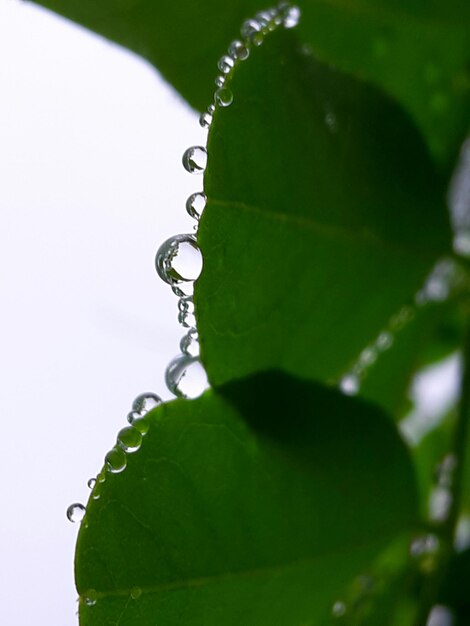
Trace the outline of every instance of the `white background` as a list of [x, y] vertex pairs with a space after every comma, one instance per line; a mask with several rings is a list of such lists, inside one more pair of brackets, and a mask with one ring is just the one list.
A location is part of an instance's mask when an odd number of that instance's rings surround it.
[[66, 521], [65, 510], [72, 501], [87, 502], [87, 478], [95, 476], [125, 419], [133, 398], [142, 391], [154, 391], [168, 398], [163, 381], [164, 366], [179, 352], [178, 344], [183, 332], [177, 323], [177, 299], [155, 274], [153, 257], [160, 243], [170, 235], [191, 230], [193, 223], [184, 210], [186, 196], [201, 189], [202, 179], [185, 173], [180, 160], [185, 148], [204, 139], [195, 114], [145, 61], [35, 6], [11, 0], [0, 0], [0, 382], [2, 495], [0, 509], [0, 624], [7, 626], [75, 626], [76, 596], [73, 580], [73, 555], [77, 526]]
[[[154, 391], [168, 399], [163, 380], [164, 367], [177, 352], [182, 331], [176, 321], [176, 298], [154, 272], [154, 255], [159, 244], [170, 235], [191, 230], [192, 222], [183, 209], [187, 195], [200, 189], [203, 181], [184, 172], [180, 160], [185, 147], [206, 141], [196, 116], [144, 61], [39, 8], [13, 0], [0, 0], [0, 381], [2, 495], [0, 509], [0, 624], [7, 626], [75, 626], [76, 596], [73, 580], [73, 556], [77, 527], [65, 520], [67, 505], [88, 500], [87, 479], [99, 472], [105, 451], [114, 444], [116, 433], [123, 426], [133, 398], [142, 391]], [[451, 358], [440, 375], [433, 374], [427, 413], [442, 411], [441, 400], [455, 392], [456, 360]], [[423, 425], [423, 412], [414, 417]]]

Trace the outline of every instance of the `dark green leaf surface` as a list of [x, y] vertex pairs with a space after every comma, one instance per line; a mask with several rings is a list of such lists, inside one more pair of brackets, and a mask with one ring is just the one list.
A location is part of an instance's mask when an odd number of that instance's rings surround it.
[[[178, 400], [149, 413], [150, 427], [139, 452], [129, 456], [127, 469], [120, 475], [107, 475], [98, 501], [91, 498], [80, 530], [76, 560], [76, 577], [80, 600], [81, 626], [154, 626], [241, 626], [290, 626], [323, 624], [344, 585], [363, 570], [379, 552], [415, 522], [416, 493], [409, 456], [390, 419], [379, 410], [311, 383], [304, 383], [275, 372], [225, 386], [219, 394], [211, 391], [195, 401]], [[87, 606], [86, 597], [96, 599], [94, 606]]]
[[[381, 86], [409, 109], [424, 134], [438, 160], [451, 162], [469, 124], [470, 11], [467, 0], [452, 0], [445, 3], [427, 0], [408, 2], [404, 0], [299, 0], [303, 15], [299, 28], [299, 40], [308, 45], [324, 59], [355, 75], [364, 77]], [[37, 0], [43, 5], [133, 50], [154, 64], [162, 73], [196, 109], [203, 110], [209, 100], [216, 70], [216, 60], [238, 34], [242, 21], [270, 4], [253, 0], [240, 0], [222, 4], [214, 0], [191, 2], [187, 0], [108, 0], [97, 2], [90, 0]]]
[[375, 339], [396, 312], [412, 298], [438, 256], [449, 248], [450, 236], [444, 200], [444, 191], [424, 146], [406, 115], [381, 93], [299, 52], [291, 32], [274, 33], [269, 40], [235, 71], [231, 85], [235, 100], [229, 108], [216, 110], [208, 141], [209, 160], [204, 182], [209, 201], [201, 221], [198, 238], [204, 257], [204, 269], [194, 291], [203, 362], [213, 385], [274, 366], [305, 377], [333, 381], [346, 372], [366, 345]]

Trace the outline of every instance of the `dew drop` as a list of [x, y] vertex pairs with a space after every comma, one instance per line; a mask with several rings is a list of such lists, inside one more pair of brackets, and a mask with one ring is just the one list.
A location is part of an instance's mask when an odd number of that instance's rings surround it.
[[251, 43], [256, 47], [257, 47], [261, 46], [264, 40], [264, 36], [262, 31], [260, 31], [252, 34], [250, 38]]
[[162, 399], [155, 393], [148, 392], [138, 395], [134, 400], [132, 406], [132, 411], [137, 412], [141, 416], [153, 409], [157, 406], [162, 403]]
[[242, 37], [250, 39], [253, 35], [261, 30], [261, 26], [255, 19], [250, 19], [245, 21], [242, 25], [241, 29], [241, 33]]
[[378, 338], [377, 337], [376, 347], [381, 351], [385, 351], [389, 349], [393, 344], [394, 339], [392, 334], [389, 332], [385, 331], [381, 333], [380, 334]]
[[133, 587], [130, 592], [131, 597], [133, 600], [137, 600], [141, 597], [142, 593], [142, 589], [138, 587]]
[[202, 174], [206, 168], [207, 162], [207, 153], [206, 149], [202, 146], [192, 146], [185, 151], [182, 158], [183, 166], [189, 173], [194, 174]]
[[333, 604], [332, 609], [332, 615], [335, 617], [341, 617], [345, 615], [347, 609], [346, 608], [346, 604], [342, 601], [337, 601]]
[[213, 115], [213, 114], [215, 111], [215, 105], [213, 104], [211, 104], [209, 105], [207, 110], [209, 114]]
[[249, 48], [245, 44], [238, 40], [234, 40], [230, 45], [228, 49], [230, 55], [234, 60], [238, 60], [242, 61], [247, 59], [249, 56]]
[[133, 425], [122, 429], [118, 434], [117, 441], [124, 451], [129, 453], [136, 452], [140, 447], [142, 443], [142, 434]]
[[189, 356], [193, 357], [197, 357], [199, 354], [199, 343], [197, 330], [195, 328], [191, 328], [186, 335], [183, 336], [180, 342], [180, 348], [182, 353]]
[[278, 8], [282, 18], [282, 23], [285, 28], [289, 29], [295, 27], [299, 22], [301, 15], [300, 8], [288, 2], [281, 2], [278, 6]]
[[217, 87], [223, 87], [226, 81], [226, 77], [222, 75], [216, 77], [215, 81], [214, 81]]
[[336, 115], [331, 111], [328, 111], [325, 116], [325, 123], [327, 127], [331, 133], [336, 133], [338, 130], [338, 123]]
[[92, 606], [96, 605], [97, 601], [97, 593], [94, 589], [90, 589], [84, 593], [84, 603], [88, 606]]
[[87, 483], [87, 485], [89, 489], [93, 489], [95, 486], [97, 482], [98, 481], [94, 478], [90, 478]]
[[126, 468], [127, 464], [127, 458], [126, 454], [123, 449], [119, 446], [114, 446], [106, 455], [105, 460], [108, 471], [114, 474], [120, 473]]
[[206, 205], [207, 201], [207, 196], [202, 192], [193, 193], [187, 200], [186, 205], [187, 212], [193, 219], [199, 220]]
[[185, 398], [195, 398], [202, 394], [208, 387], [207, 375], [198, 357], [193, 357], [183, 353], [171, 361], [166, 370], [165, 374], [165, 378], [168, 388], [175, 396]]
[[227, 107], [231, 105], [233, 101], [233, 93], [229, 88], [223, 87], [217, 90], [215, 94], [215, 99], [216, 103], [222, 107]]
[[179, 311], [178, 316], [178, 320], [181, 325], [187, 328], [192, 328], [196, 326], [196, 322], [194, 305], [193, 300], [191, 295], [190, 297], [180, 298], [178, 302], [178, 307]]
[[416, 561], [418, 566], [421, 571], [427, 574], [431, 573], [436, 568], [437, 558], [440, 548], [440, 543], [438, 537], [434, 534], [430, 533], [416, 538], [411, 542], [409, 550], [412, 558]]
[[435, 605], [431, 610], [429, 614], [427, 619], [426, 626], [454, 626], [455, 623], [454, 614], [451, 609], [446, 606], [442, 605]]
[[359, 381], [358, 377], [352, 374], [348, 374], [343, 377], [340, 382], [340, 388], [342, 392], [346, 395], [354, 395], [358, 393], [359, 389]]
[[[155, 263], [158, 274], [163, 281], [173, 286], [180, 286], [182, 291], [181, 295], [191, 295], [193, 287], [192, 283], [197, 279], [202, 269], [202, 256], [197, 244], [194, 234], [182, 234], [170, 238], [161, 245], [157, 253]], [[191, 283], [189, 286], [189, 293], [184, 293], [184, 283]]]
[[73, 523], [78, 523], [82, 521], [86, 513], [86, 509], [84, 505], [80, 503], [73, 503], [67, 508], [66, 515], [68, 520]]
[[149, 428], [149, 422], [147, 418], [141, 416], [141, 414], [135, 411], [131, 411], [127, 417], [128, 422], [144, 436], [148, 432]]
[[218, 69], [225, 75], [229, 74], [232, 70], [234, 66], [234, 61], [230, 56], [226, 55], [223, 55], [219, 60], [217, 66], [218, 64]]
[[201, 114], [199, 118], [199, 123], [202, 128], [210, 128], [210, 127], [212, 123], [212, 115], [208, 112], [206, 111]]
[[106, 473], [103, 468], [98, 475], [97, 478], [98, 483], [102, 484], [103, 483], [106, 481]]

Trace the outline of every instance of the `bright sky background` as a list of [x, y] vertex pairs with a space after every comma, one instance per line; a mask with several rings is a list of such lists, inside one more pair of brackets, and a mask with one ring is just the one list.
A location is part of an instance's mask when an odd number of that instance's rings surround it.
[[193, 223], [183, 208], [188, 194], [201, 188], [202, 178], [186, 174], [181, 164], [181, 154], [190, 145], [205, 140], [196, 116], [144, 61], [35, 6], [14, 0], [0, 0], [0, 287], [1, 309], [0, 346], [0, 399], [3, 439], [0, 467], [3, 483], [0, 530], [0, 624], [7, 626], [75, 626], [76, 596], [73, 580], [73, 552], [78, 527], [66, 521], [65, 512], [69, 503], [88, 500], [87, 479], [99, 472], [105, 452], [113, 445], [135, 395], [150, 390], [169, 398], [162, 377], [167, 362], [178, 353], [182, 330], [177, 323], [177, 299], [158, 278], [154, 269], [154, 255], [160, 243], [170, 235], [191, 230]]
[[[154, 256], [159, 244], [170, 235], [191, 230], [193, 224], [183, 208], [188, 194], [201, 189], [202, 179], [189, 176], [182, 168], [181, 155], [188, 146], [206, 141], [196, 116], [144, 61], [35, 6], [14, 0], [0, 0], [0, 286], [1, 308], [0, 345], [0, 402], [3, 440], [0, 467], [3, 483], [0, 530], [0, 624], [7, 626], [76, 626], [76, 594], [73, 581], [73, 554], [78, 527], [66, 521], [65, 512], [69, 503], [88, 500], [87, 479], [96, 475], [137, 394], [151, 390], [169, 399], [163, 380], [164, 367], [177, 352], [182, 330], [177, 323], [177, 299], [154, 272]], [[447, 380], [455, 380], [455, 359], [449, 362]]]

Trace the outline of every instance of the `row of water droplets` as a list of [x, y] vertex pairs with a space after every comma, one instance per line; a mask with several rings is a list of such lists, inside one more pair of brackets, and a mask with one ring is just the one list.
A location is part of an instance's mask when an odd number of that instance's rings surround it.
[[[196, 221], [193, 233], [180, 234], [169, 238], [158, 249], [155, 262], [157, 273], [164, 282], [168, 284], [178, 298], [178, 321], [187, 330], [180, 343], [181, 353], [170, 362], [165, 373], [165, 380], [168, 388], [176, 397], [193, 398], [201, 394], [208, 386], [206, 374], [199, 358], [199, 340], [196, 325], [193, 296], [195, 283], [202, 270], [202, 257], [197, 240], [198, 224], [207, 201], [204, 191], [198, 191], [190, 195], [186, 203], [187, 214]], [[252, 19], [246, 20], [241, 27], [241, 38], [233, 41], [229, 46], [226, 54], [221, 57], [217, 64], [219, 72], [215, 80], [216, 87], [213, 100], [199, 118], [200, 127], [209, 130], [216, 109], [229, 107], [233, 102], [234, 96], [228, 85], [229, 80], [237, 65], [248, 58], [252, 49], [261, 45], [268, 34], [280, 27], [289, 28], [296, 26], [300, 17], [299, 9], [287, 2], [281, 2], [277, 7], [260, 12]], [[199, 145], [188, 148], [183, 155], [183, 165], [187, 172], [198, 175], [204, 174], [207, 163], [207, 148]]]
[[[198, 223], [208, 199], [202, 190], [190, 195], [186, 203], [187, 214], [196, 221], [193, 233], [176, 235], [165, 241], [157, 251], [155, 262], [157, 273], [164, 282], [170, 285], [172, 290], [178, 298], [178, 321], [187, 330], [180, 342], [181, 353], [170, 362], [165, 373], [166, 384], [171, 393], [178, 397], [190, 398], [199, 396], [208, 386], [206, 374], [199, 358], [199, 342], [193, 301], [194, 285], [202, 270], [202, 257], [197, 241]], [[261, 46], [266, 35], [280, 27], [291, 28], [297, 25], [300, 17], [300, 10], [288, 2], [280, 2], [277, 7], [260, 12], [252, 19], [246, 20], [241, 27], [241, 39], [234, 40], [228, 47], [228, 54], [222, 56], [217, 64], [220, 73], [215, 80], [216, 88], [213, 101], [200, 116], [199, 121], [201, 127], [206, 130], [210, 128], [216, 107], [225, 108], [233, 103], [233, 92], [225, 85], [238, 63], [244, 61], [249, 57], [251, 48]], [[136, 398], [128, 415], [129, 426], [122, 429], [118, 434], [116, 445], [106, 454], [104, 470], [96, 477], [88, 480], [88, 486], [92, 491], [92, 499], [100, 498], [101, 485], [105, 482], [107, 473], [118, 474], [127, 467], [127, 456], [138, 450], [149, 427], [145, 414], [163, 401], [155, 393], [145, 393]], [[183, 156], [183, 166], [190, 174], [204, 174], [207, 162], [207, 149], [203, 146], [192, 146], [186, 150]], [[85, 506], [79, 502], [69, 506], [66, 512], [67, 518], [74, 523], [83, 521], [86, 511]], [[89, 605], [95, 604], [90, 600]]]

